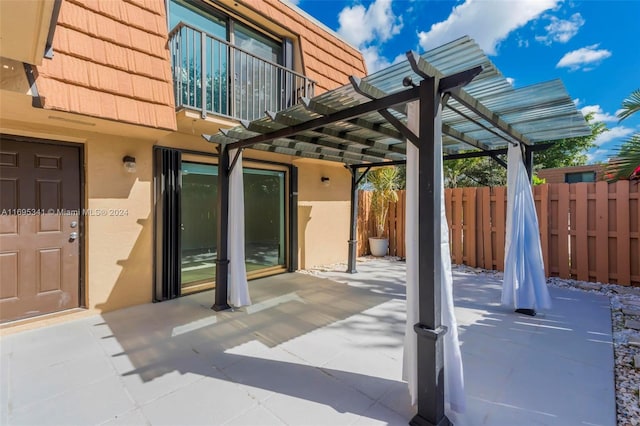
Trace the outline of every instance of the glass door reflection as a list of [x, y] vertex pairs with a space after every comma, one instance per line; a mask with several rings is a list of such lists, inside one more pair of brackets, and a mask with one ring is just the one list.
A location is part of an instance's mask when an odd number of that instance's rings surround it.
[[243, 172], [244, 182], [245, 216], [245, 252], [247, 273], [278, 267], [286, 267], [286, 236], [285, 179], [286, 175], [284, 171], [245, 168]]
[[[182, 166], [181, 207], [181, 290], [186, 293], [203, 290], [212, 287], [215, 281], [217, 246], [217, 185], [218, 165], [183, 161]], [[245, 263], [248, 276], [285, 269], [287, 252], [286, 239], [286, 172], [282, 170], [269, 170], [244, 167], [243, 171], [245, 215]]]
[[217, 220], [217, 165], [182, 161], [181, 213], [181, 290], [202, 284], [212, 284], [215, 278], [215, 269], [217, 234], [216, 224]]

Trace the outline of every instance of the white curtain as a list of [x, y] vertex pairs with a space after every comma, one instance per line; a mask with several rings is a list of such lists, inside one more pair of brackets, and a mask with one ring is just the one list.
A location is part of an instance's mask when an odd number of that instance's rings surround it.
[[[448, 225], [445, 214], [442, 159], [441, 110], [440, 108], [434, 122], [436, 132], [434, 149], [437, 151], [436, 176], [440, 175], [440, 182], [433, 183], [442, 187], [442, 194], [440, 202], [441, 218], [441, 270], [442, 282], [434, 285], [441, 285], [442, 322], [449, 330], [444, 336], [445, 398], [447, 416], [453, 420], [456, 414], [464, 412], [465, 406], [463, 369], [453, 302], [451, 265]], [[418, 322], [418, 281], [418, 260], [419, 256], [417, 236], [420, 223], [418, 215], [418, 149], [411, 143], [407, 141], [406, 186], [406, 260], [407, 274], [406, 279], [407, 321], [405, 331], [403, 366], [403, 379], [408, 382], [412, 405], [417, 403], [417, 335], [412, 326]], [[408, 104], [408, 127], [417, 135], [419, 127], [419, 101]]]
[[[231, 306], [238, 307], [250, 305], [251, 303], [246, 275], [245, 258], [244, 217], [244, 196], [242, 156], [242, 151], [229, 177], [229, 213], [228, 236], [228, 253], [229, 257], [228, 280], [228, 302]], [[231, 162], [235, 157], [237, 150], [230, 150], [229, 154]]]
[[546, 283], [537, 216], [530, 180], [526, 171], [520, 146], [508, 146], [507, 206], [507, 214], [504, 268], [504, 278], [501, 301], [503, 305], [518, 309], [548, 309], [552, 306]]

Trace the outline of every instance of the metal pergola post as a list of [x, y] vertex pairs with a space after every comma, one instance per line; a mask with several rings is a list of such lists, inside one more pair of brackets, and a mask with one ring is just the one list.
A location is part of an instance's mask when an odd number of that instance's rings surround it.
[[350, 235], [348, 243], [348, 264], [346, 272], [352, 274], [357, 272], [356, 268], [357, 246], [357, 227], [358, 205], [358, 188], [357, 169], [349, 169], [351, 176], [351, 194], [350, 217]]
[[419, 323], [414, 325], [417, 336], [417, 373], [418, 378], [417, 413], [411, 420], [410, 425], [443, 426], [452, 424], [445, 414], [444, 383], [444, 357], [443, 336], [447, 330], [441, 323], [441, 285], [442, 281], [441, 260], [441, 199], [440, 170], [436, 168], [437, 156], [442, 156], [442, 141], [435, 138], [435, 118], [437, 110], [440, 106], [440, 99], [435, 78], [426, 78], [420, 82], [418, 177], [418, 214], [419, 222], [418, 241], [419, 252], [418, 267], [418, 317]]
[[533, 174], [533, 151], [530, 146], [525, 145], [524, 148], [524, 154], [523, 159], [525, 164], [525, 168], [527, 172], [530, 181], [532, 180]]
[[229, 168], [230, 163], [229, 148], [228, 144], [219, 144], [219, 154], [217, 184], [217, 203], [218, 207], [217, 228], [217, 238], [216, 279], [215, 302], [211, 309], [218, 311], [229, 309], [230, 307], [227, 302], [228, 286], [228, 267], [229, 263], [228, 254], [228, 233], [229, 211]]
[[350, 238], [348, 242], [348, 264], [346, 272], [349, 273], [357, 273], [356, 265], [357, 251], [357, 229], [358, 207], [358, 186], [363, 179], [374, 165], [368, 165], [363, 173], [358, 178], [358, 167], [347, 167], [351, 175], [351, 197], [350, 220]]

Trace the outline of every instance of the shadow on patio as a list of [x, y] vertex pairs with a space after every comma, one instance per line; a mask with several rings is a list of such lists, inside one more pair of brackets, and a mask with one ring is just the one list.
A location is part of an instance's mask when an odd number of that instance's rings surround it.
[[[249, 282], [254, 305], [235, 312], [212, 312], [213, 292], [201, 293], [158, 304], [149, 304], [6, 337], [2, 341], [2, 424], [273, 424], [307, 425], [312, 424], [406, 424], [413, 415], [406, 384], [401, 381], [402, 351], [405, 323], [404, 262], [374, 261], [358, 264], [359, 274], [352, 275], [337, 271], [320, 271], [318, 275], [286, 274]], [[465, 373], [468, 411], [455, 425], [615, 425], [615, 410], [610, 312], [606, 297], [551, 287], [554, 306], [551, 312], [534, 318], [517, 315], [499, 305], [501, 275], [454, 270], [454, 292]]]
[[[400, 283], [401, 276], [395, 273], [396, 283], [383, 276], [367, 280], [367, 286], [348, 285], [306, 274], [285, 274], [249, 282], [253, 305], [233, 312], [215, 312], [209, 309], [213, 301], [213, 291], [205, 292], [158, 304], [130, 308], [102, 315], [103, 322], [92, 323], [92, 333], [100, 338], [102, 346], [110, 356], [125, 386], [138, 404], [146, 404], [161, 397], [155, 409], [144, 409], [144, 415], [155, 423], [171, 418], [173, 422], [188, 421], [193, 415], [194, 396], [190, 385], [204, 377], [217, 381], [211, 388], [221, 388], [220, 380], [243, 385], [243, 390], [250, 398], [241, 409], [245, 410], [257, 404], [266, 406], [282, 420], [290, 424], [331, 422], [334, 414], [351, 413], [354, 422], [361, 416], [380, 421], [408, 421], [392, 410], [371, 408], [392, 388], [408, 394], [405, 384], [400, 381], [401, 346], [404, 333], [404, 287]], [[211, 411], [202, 420], [219, 424], [238, 412], [225, 412], [230, 401], [223, 396], [209, 401]], [[306, 413], [320, 410], [318, 420], [309, 419]], [[292, 399], [307, 409], [291, 409]], [[284, 409], [279, 411], [277, 407], [281, 398]], [[346, 419], [338, 417], [334, 421], [344, 423]], [[214, 390], [202, 388], [205, 395]], [[164, 412], [163, 407], [170, 408], [171, 413]]]

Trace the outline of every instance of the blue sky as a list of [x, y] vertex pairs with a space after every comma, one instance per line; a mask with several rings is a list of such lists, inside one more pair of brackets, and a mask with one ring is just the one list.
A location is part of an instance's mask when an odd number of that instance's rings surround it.
[[515, 88], [560, 77], [580, 111], [596, 113], [596, 119], [604, 122], [610, 130], [597, 140], [598, 147], [588, 153], [590, 162], [605, 162], [612, 150], [633, 132], [640, 130], [640, 116], [636, 116], [619, 123], [615, 116], [623, 99], [640, 86], [640, 42], [637, 37], [640, 19], [640, 0], [591, 0], [587, 1], [563, 0], [298, 0], [292, 2], [341, 35], [364, 53], [370, 73], [405, 58], [404, 53], [408, 50], [423, 52], [466, 34], [474, 38], [506, 77], [513, 80]]

